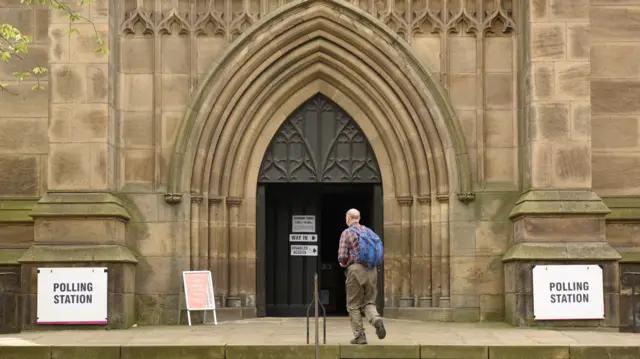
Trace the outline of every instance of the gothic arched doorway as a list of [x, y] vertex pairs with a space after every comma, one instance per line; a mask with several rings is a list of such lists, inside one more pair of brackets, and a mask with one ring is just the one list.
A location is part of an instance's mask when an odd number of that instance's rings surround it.
[[[272, 139], [261, 163], [257, 197], [257, 316], [304, 316], [313, 295], [313, 276], [318, 273], [321, 298], [329, 314], [346, 314], [343, 269], [336, 263], [340, 232], [345, 229], [344, 217], [347, 210], [354, 207], [361, 211], [362, 223], [382, 234], [382, 177], [376, 158], [366, 137], [353, 118], [327, 97], [318, 93], [296, 109], [280, 127]], [[379, 275], [378, 285], [379, 289], [378, 302], [381, 311], [383, 300], [383, 276]]]

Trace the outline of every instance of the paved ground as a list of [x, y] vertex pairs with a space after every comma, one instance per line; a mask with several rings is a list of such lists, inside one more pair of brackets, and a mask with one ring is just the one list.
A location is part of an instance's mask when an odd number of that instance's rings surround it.
[[[182, 345], [209, 345], [232, 344], [257, 345], [292, 345], [306, 343], [306, 323], [304, 319], [279, 319], [269, 318], [220, 323], [218, 326], [208, 325], [197, 325], [190, 328], [186, 326], [165, 326], [139, 327], [126, 330], [96, 331], [61, 331], [25, 332], [18, 334], [0, 335], [0, 346], [41, 345], [53, 346], [76, 345], [86, 346], [99, 345]], [[640, 342], [640, 334], [633, 334], [602, 331], [568, 330], [517, 329], [501, 323], [483, 324], [424, 322], [386, 319], [385, 323], [388, 330], [388, 337], [383, 342], [376, 338], [372, 328], [368, 327], [369, 344], [402, 345], [420, 344], [425, 345], [541, 345], [638, 346]], [[347, 344], [352, 337], [346, 318], [329, 318], [327, 324], [327, 344]], [[313, 344], [313, 321], [311, 321], [310, 339]]]

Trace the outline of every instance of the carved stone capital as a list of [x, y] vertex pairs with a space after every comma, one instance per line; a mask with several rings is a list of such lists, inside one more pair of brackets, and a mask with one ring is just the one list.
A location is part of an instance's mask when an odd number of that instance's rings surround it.
[[180, 203], [182, 199], [182, 194], [178, 193], [167, 193], [164, 195], [165, 201], [165, 202], [171, 205], [174, 205]]
[[203, 196], [198, 194], [192, 193], [191, 196], [191, 203], [198, 204], [200, 204], [202, 202], [203, 198]]
[[401, 197], [397, 197], [397, 200], [401, 207], [402, 206], [411, 206], [413, 203], [413, 197], [411, 196], [399, 196]]
[[439, 194], [438, 193], [436, 197], [438, 201], [439, 202], [444, 203], [449, 202], [449, 194], [443, 193]]
[[213, 196], [208, 198], [208, 203], [211, 205], [218, 205], [222, 202], [224, 198], [221, 196]]
[[417, 199], [419, 204], [427, 204], [431, 203], [431, 196], [429, 195], [424, 195], [422, 196], [418, 196]]
[[475, 200], [475, 193], [469, 192], [465, 192], [467, 193], [459, 193], [457, 194], [458, 200], [466, 205], [467, 204]]
[[242, 197], [227, 197], [226, 202], [227, 203], [229, 207], [236, 207], [240, 205], [242, 203], [243, 199]]

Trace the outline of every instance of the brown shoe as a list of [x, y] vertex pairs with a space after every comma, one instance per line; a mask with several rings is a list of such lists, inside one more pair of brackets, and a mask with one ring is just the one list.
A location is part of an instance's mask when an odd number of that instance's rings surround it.
[[379, 339], [384, 339], [386, 336], [386, 330], [383, 323], [383, 319], [379, 317], [375, 319], [373, 324], [376, 329], [376, 334]]
[[358, 336], [350, 341], [351, 344], [367, 344], [367, 341], [365, 333], [360, 333]]

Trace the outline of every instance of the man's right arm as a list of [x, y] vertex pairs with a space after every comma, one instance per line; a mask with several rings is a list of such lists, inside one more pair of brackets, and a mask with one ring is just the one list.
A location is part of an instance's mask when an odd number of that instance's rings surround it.
[[348, 236], [346, 235], [346, 231], [343, 231], [340, 238], [338, 254], [338, 261], [341, 267], [346, 267], [349, 259], [349, 249]]

